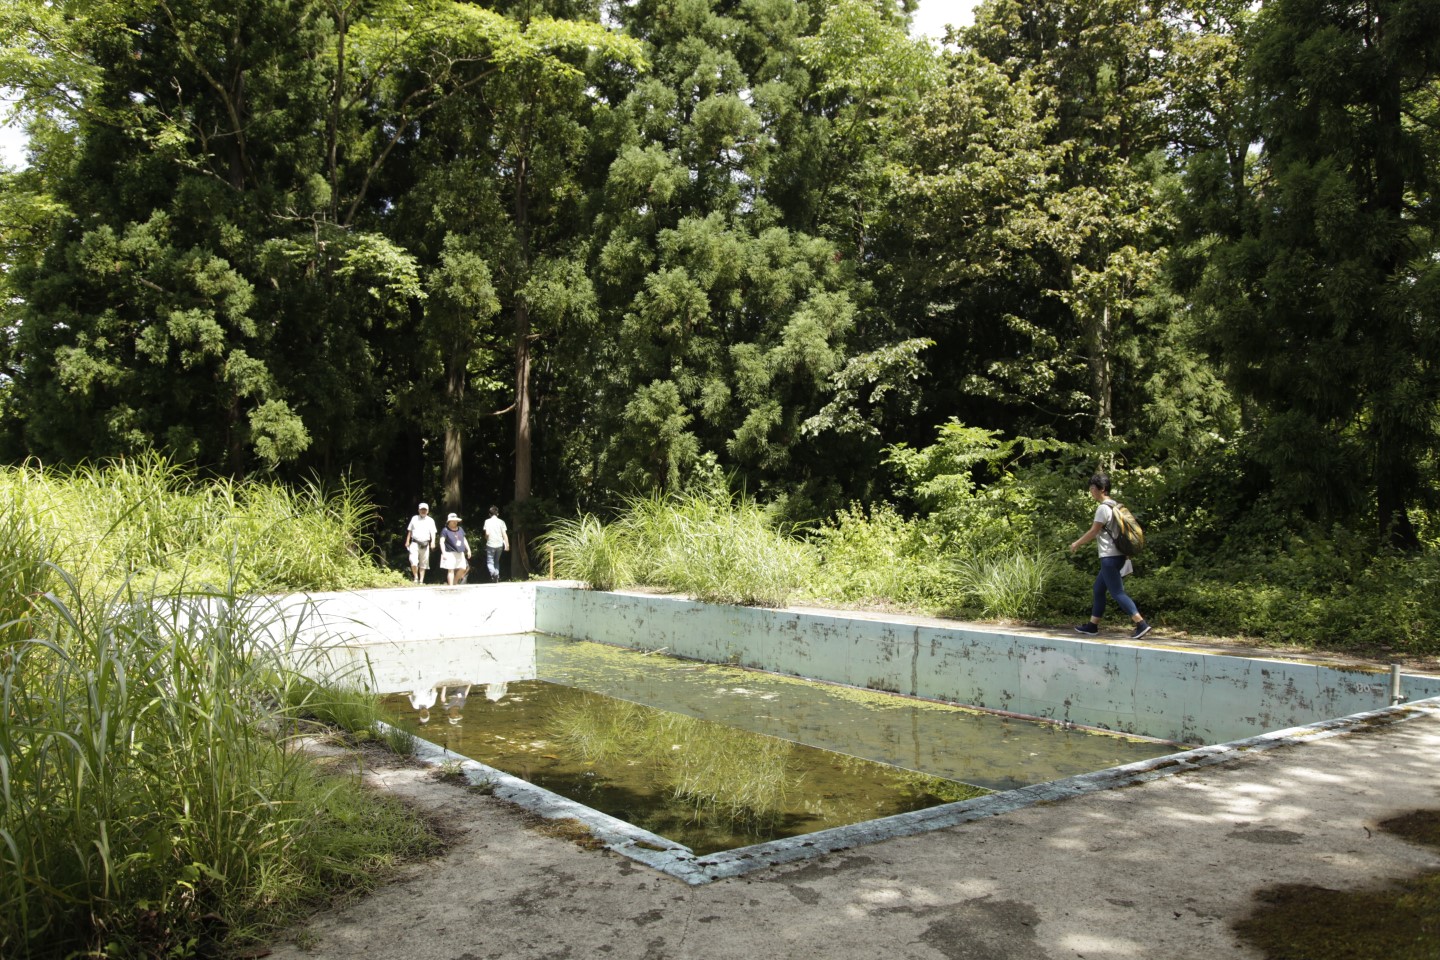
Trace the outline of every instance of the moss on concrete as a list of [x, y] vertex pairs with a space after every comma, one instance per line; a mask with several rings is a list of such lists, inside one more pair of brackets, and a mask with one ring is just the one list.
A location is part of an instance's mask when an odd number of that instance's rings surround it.
[[[1436, 960], [1440, 957], [1440, 870], [1397, 881], [1383, 887], [1352, 890], [1337, 890], [1310, 885], [1288, 884], [1264, 889], [1255, 896], [1259, 904], [1254, 912], [1235, 926], [1241, 937], [1262, 951], [1268, 960]], [[1380, 828], [1415, 843], [1440, 848], [1440, 810], [1421, 810], [1382, 822]]]

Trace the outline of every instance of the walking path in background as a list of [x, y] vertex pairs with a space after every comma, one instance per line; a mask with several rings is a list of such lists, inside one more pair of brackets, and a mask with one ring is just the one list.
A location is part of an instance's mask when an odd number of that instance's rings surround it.
[[468, 960], [484, 958], [612, 958], [616, 960], [755, 960], [759, 958], [915, 958], [919, 960], [1222, 960], [1260, 957], [1237, 939], [1231, 924], [1252, 911], [1257, 890], [1285, 882], [1357, 889], [1440, 868], [1440, 851], [1408, 843], [1376, 828], [1381, 821], [1420, 809], [1440, 809], [1440, 708], [1409, 710], [1412, 719], [1247, 755], [1201, 770], [1021, 810], [927, 834], [885, 841], [694, 888], [614, 854], [537, 833], [534, 818], [516, 808], [410, 766], [372, 769], [365, 774], [380, 788], [411, 800], [459, 834], [443, 857], [405, 868], [395, 879], [367, 897], [319, 916], [273, 948], [281, 960]]

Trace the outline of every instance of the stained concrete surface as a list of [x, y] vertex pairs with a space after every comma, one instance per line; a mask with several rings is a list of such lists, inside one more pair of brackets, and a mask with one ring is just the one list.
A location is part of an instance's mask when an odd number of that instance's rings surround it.
[[484, 958], [605, 958], [642, 960], [887, 957], [954, 960], [1169, 960], [1259, 958], [1233, 934], [1231, 923], [1251, 912], [1257, 890], [1278, 883], [1305, 883], [1337, 888], [1368, 886], [1440, 867], [1440, 852], [1408, 843], [1376, 828], [1390, 816], [1440, 806], [1440, 711], [1425, 709], [1408, 721], [1252, 754], [1186, 774], [1018, 810], [973, 823], [842, 851], [813, 860], [693, 888], [607, 851], [592, 851], [536, 833], [532, 819], [513, 807], [409, 767], [368, 770], [376, 786], [411, 799], [462, 833], [442, 857], [408, 867], [373, 894], [318, 916], [274, 946], [273, 957], [286, 960], [480, 960]]

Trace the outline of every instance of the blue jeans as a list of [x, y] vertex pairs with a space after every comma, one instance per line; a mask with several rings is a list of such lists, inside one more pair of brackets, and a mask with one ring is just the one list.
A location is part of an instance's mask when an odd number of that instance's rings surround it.
[[1132, 617], [1137, 613], [1138, 609], [1134, 601], [1125, 593], [1121, 571], [1126, 561], [1124, 556], [1100, 557], [1100, 571], [1093, 584], [1092, 617], [1101, 618], [1105, 608], [1105, 596], [1107, 591], [1124, 612]]
[[485, 549], [487, 572], [492, 582], [498, 582], [500, 578], [500, 570], [499, 565], [500, 557], [503, 551], [503, 546], [491, 547], [487, 545]]

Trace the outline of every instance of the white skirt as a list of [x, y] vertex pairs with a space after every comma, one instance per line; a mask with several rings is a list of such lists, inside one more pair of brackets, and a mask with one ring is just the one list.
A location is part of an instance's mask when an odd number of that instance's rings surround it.
[[442, 551], [440, 559], [440, 569], [452, 570], [465, 569], [468, 567], [468, 560], [463, 552], [453, 551]]

